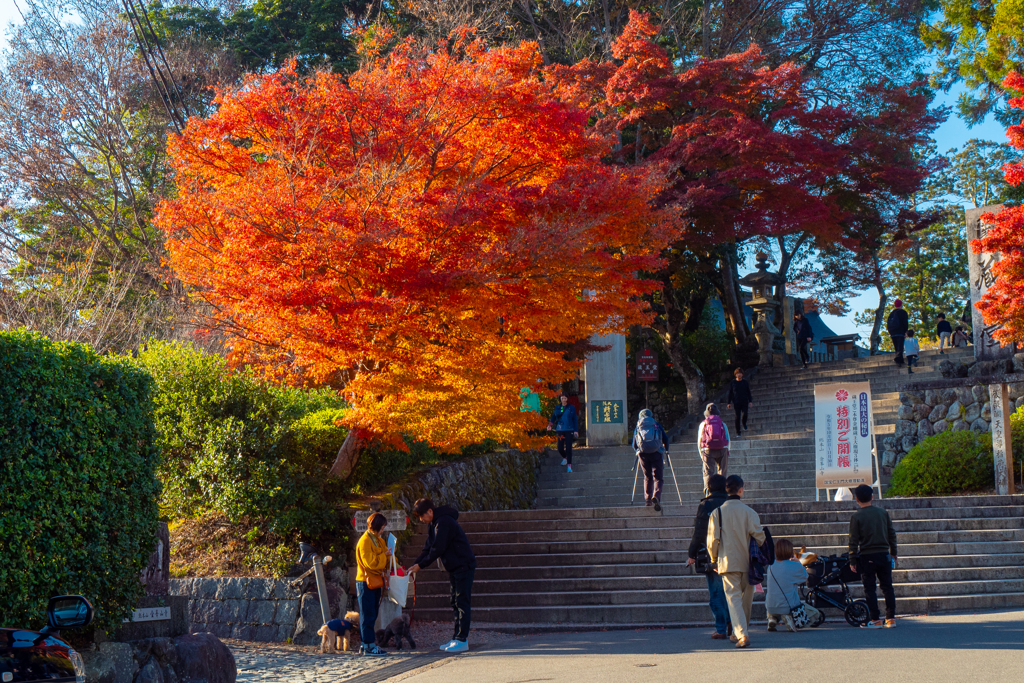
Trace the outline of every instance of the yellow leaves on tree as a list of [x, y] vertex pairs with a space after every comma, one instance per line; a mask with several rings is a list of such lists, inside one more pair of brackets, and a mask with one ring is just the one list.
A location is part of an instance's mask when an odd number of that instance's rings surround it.
[[545, 424], [536, 414], [520, 412], [519, 389], [570, 378], [580, 361], [566, 359], [564, 349], [593, 335], [621, 331], [647, 317], [637, 297], [654, 286], [637, 274], [657, 267], [659, 251], [677, 229], [672, 216], [649, 206], [663, 183], [658, 172], [602, 164], [614, 141], [586, 130], [587, 112], [561, 101], [542, 79], [535, 45], [488, 50], [479, 42], [456, 37], [448, 46], [421, 52], [408, 43], [346, 78], [326, 72], [300, 76], [293, 68], [249, 79], [239, 88], [219, 94], [217, 113], [206, 119], [192, 119], [183, 135], [169, 142], [180, 194], [158, 211], [174, 268], [211, 305], [216, 323], [231, 331], [233, 360], [258, 364], [294, 381], [345, 384], [351, 425], [381, 434], [407, 433], [448, 451], [489, 437], [518, 446], [530, 443], [525, 431]]

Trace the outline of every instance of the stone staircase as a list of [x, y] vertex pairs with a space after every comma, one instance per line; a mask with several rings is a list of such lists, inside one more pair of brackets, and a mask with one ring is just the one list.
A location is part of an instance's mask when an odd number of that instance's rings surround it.
[[[920, 365], [912, 376], [895, 366], [892, 355], [859, 358], [808, 366], [808, 370], [791, 366], [759, 370], [751, 382], [754, 404], [748, 419], [749, 431], [735, 435], [733, 412], [724, 401], [718, 405], [731, 434], [729, 473], [743, 476], [748, 501], [809, 501], [815, 499], [813, 385], [842, 381], [869, 381], [872, 388], [872, 407], [878, 439], [894, 432], [899, 406], [898, 385], [912, 378], [916, 381], [941, 378], [937, 366], [942, 358], [958, 359], [971, 353], [970, 349], [956, 349], [942, 357], [935, 351], [923, 351]], [[634, 479], [632, 451], [628, 448], [578, 448], [574, 453], [573, 474], [566, 473], [558, 457], [551, 455], [543, 462], [537, 506], [543, 508], [629, 506]], [[684, 506], [692, 510], [703, 491], [702, 465], [697, 448], [697, 423], [676, 436], [670, 450]], [[679, 505], [679, 499], [666, 462], [664, 504]], [[637, 487], [640, 502], [643, 498], [641, 481]]]
[[[593, 448], [574, 451], [574, 473], [567, 473], [553, 453], [542, 464], [536, 510], [463, 513], [460, 519], [479, 559], [473, 601], [473, 621], [518, 629], [633, 627], [709, 623], [711, 618], [704, 578], [685, 566], [693, 519], [703, 486], [694, 428], [678, 436], [671, 449], [682, 505], [666, 463], [662, 514], [643, 506], [642, 481], [637, 483], [637, 503], [630, 505], [635, 455], [627, 448]], [[849, 518], [856, 506], [852, 503], [813, 502], [813, 385], [845, 379], [871, 381], [876, 434], [892, 433], [898, 411], [897, 384], [908, 379], [907, 371], [898, 372], [889, 355], [811, 366], [774, 368], [759, 372], [752, 382], [755, 405], [748, 422], [750, 430], [732, 441], [729, 471], [745, 477], [745, 501], [752, 504], [776, 538], [787, 538], [820, 554], [845, 553]], [[885, 499], [881, 504], [891, 512], [900, 539], [900, 567], [895, 574], [899, 614], [1024, 606], [1024, 495], [909, 499]], [[435, 567], [422, 571], [418, 580], [415, 619], [450, 620], [447, 575]], [[965, 355], [961, 349], [943, 356], [925, 351], [915, 381], [937, 377], [938, 360]], [[407, 566], [423, 544], [422, 529], [405, 550]], [[763, 594], [756, 594], [755, 618], [764, 619]], [[836, 610], [825, 610], [829, 620], [843, 619]], [[732, 416], [722, 403], [722, 412], [731, 427]]]
[[[479, 560], [473, 597], [473, 623], [520, 629], [651, 626], [708, 623], [711, 618], [704, 578], [686, 567], [687, 549], [692, 532], [692, 510], [675, 507], [658, 514], [645, 507], [581, 508], [465, 513], [460, 518]], [[883, 504], [893, 517], [900, 543], [900, 568], [894, 573], [899, 614], [1024, 606], [1024, 496], [884, 500]], [[752, 504], [776, 538], [787, 538], [821, 554], [844, 553], [853, 503], [765, 502]], [[450, 621], [447, 575], [435, 567], [421, 572], [416, 587], [415, 619]], [[410, 563], [423, 541], [422, 532], [409, 544], [405, 564]], [[764, 619], [763, 594], [755, 594], [755, 619]], [[843, 620], [838, 610], [825, 610], [831, 621]], [[862, 589], [857, 585], [850, 588], [859, 596]]]

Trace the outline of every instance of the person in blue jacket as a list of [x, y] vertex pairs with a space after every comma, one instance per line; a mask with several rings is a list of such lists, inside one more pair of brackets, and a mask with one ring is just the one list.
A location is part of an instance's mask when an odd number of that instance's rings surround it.
[[572, 472], [572, 450], [575, 438], [578, 438], [578, 419], [575, 407], [568, 404], [568, 395], [562, 394], [560, 398], [560, 405], [555, 408], [549, 420], [547, 430], [556, 432], [558, 440], [558, 451], [562, 458], [561, 464], [567, 466], [567, 472]]

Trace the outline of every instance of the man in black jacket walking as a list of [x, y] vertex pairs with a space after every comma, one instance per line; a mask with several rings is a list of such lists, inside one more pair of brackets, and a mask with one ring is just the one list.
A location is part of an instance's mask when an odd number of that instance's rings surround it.
[[807, 368], [810, 350], [809, 349], [810, 344], [813, 339], [813, 331], [809, 321], [806, 318], [803, 313], [796, 313], [794, 316], [794, 332], [798, 346], [803, 368]]
[[740, 435], [747, 427], [747, 422], [749, 407], [752, 403], [752, 395], [749, 383], [744, 377], [743, 368], [735, 368], [734, 373], [735, 379], [731, 381], [727, 400], [729, 407], [733, 407], [735, 412], [735, 434]]
[[441, 647], [442, 651], [456, 653], [468, 651], [468, 635], [471, 617], [471, 593], [476, 567], [476, 560], [465, 533], [457, 521], [459, 511], [447, 506], [435, 507], [431, 499], [418, 499], [411, 510], [422, 523], [428, 524], [428, 535], [423, 551], [409, 570], [410, 574], [414, 574], [424, 567], [439, 559], [448, 573], [451, 587], [451, 604], [454, 614], [454, 635], [452, 641]]
[[718, 473], [709, 477], [707, 485], [710, 494], [699, 503], [694, 523], [694, 531], [688, 550], [688, 565], [698, 564], [697, 571], [704, 571], [710, 596], [710, 605], [715, 621], [715, 631], [711, 639], [727, 639], [731, 633], [730, 617], [722, 577], [711, 567], [706, 546], [707, 532], [711, 513], [729, 499], [726, 490], [726, 478]]
[[906, 333], [909, 328], [909, 320], [908, 313], [902, 307], [902, 302], [899, 298], [894, 301], [894, 307], [887, 319], [886, 327], [892, 341], [896, 355], [894, 361], [897, 365], [902, 367], [904, 360], [904, 348]]

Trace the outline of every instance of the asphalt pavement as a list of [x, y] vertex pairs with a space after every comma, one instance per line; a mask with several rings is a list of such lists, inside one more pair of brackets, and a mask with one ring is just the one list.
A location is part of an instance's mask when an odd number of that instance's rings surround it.
[[830, 620], [820, 627], [799, 632], [766, 632], [764, 623], [751, 630], [751, 647], [741, 651], [728, 641], [710, 640], [710, 629], [674, 629], [529, 635], [509, 643], [443, 659], [430, 667], [392, 679], [412, 683], [537, 683], [541, 682], [606, 683], [700, 681], [734, 683], [834, 683], [872, 680], [889, 682], [977, 681], [987, 683], [1024, 681], [1024, 610], [899, 618], [895, 629], [865, 630], [847, 626], [834, 611], [827, 611]]

